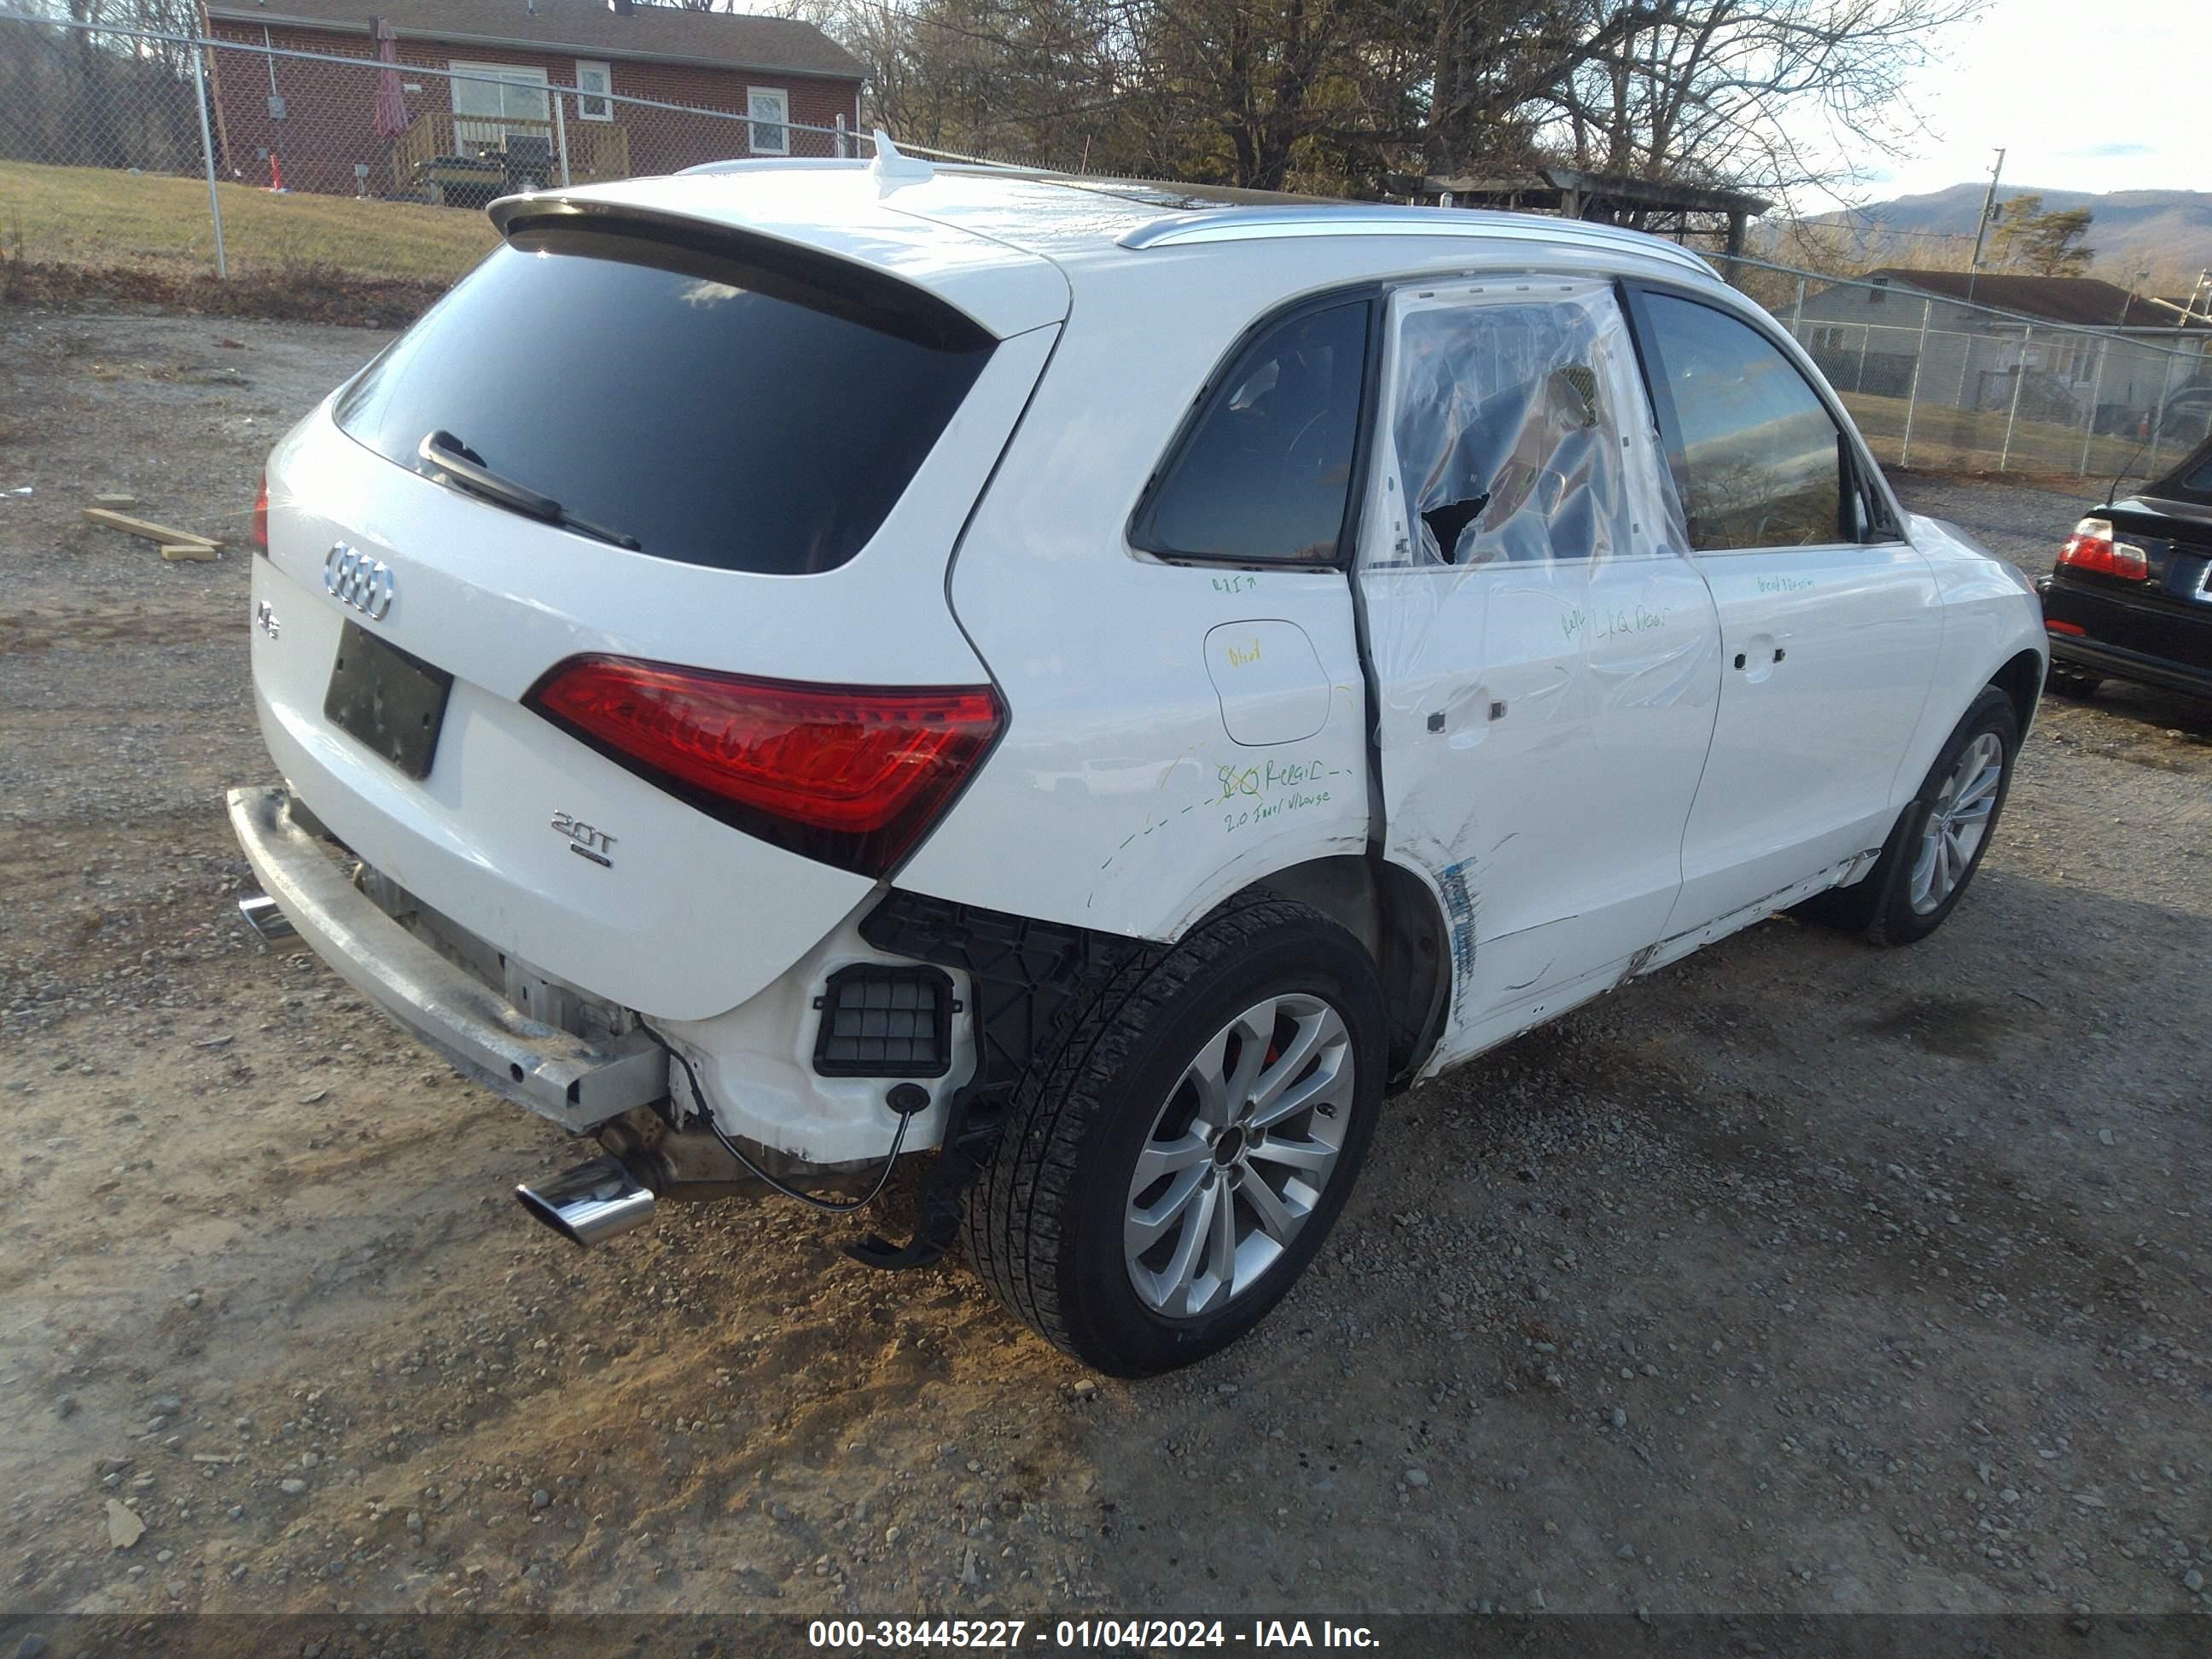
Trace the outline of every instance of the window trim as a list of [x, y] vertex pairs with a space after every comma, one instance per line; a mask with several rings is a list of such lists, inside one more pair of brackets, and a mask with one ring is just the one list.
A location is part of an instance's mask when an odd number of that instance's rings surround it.
[[[746, 133], [748, 155], [787, 156], [792, 154], [790, 90], [784, 87], [749, 84], [746, 88]], [[781, 117], [757, 118], [753, 112], [753, 100], [757, 94], [772, 97], [781, 101]], [[757, 142], [757, 127], [763, 125], [769, 125], [778, 141], [774, 146], [764, 146]]]
[[1856, 492], [1872, 501], [1877, 519], [1856, 537], [1845, 537], [1839, 520], [1834, 542], [1807, 544], [1803, 548], [1686, 549], [1692, 556], [1737, 553], [1808, 550], [1814, 547], [1893, 545], [1906, 543], [1904, 514], [1856, 425], [1802, 349], [1764, 313], [1692, 286], [1642, 277], [1616, 279], [1635, 343], [1638, 368], [1667, 452], [1668, 468], [1686, 515], [1687, 468], [1681, 428], [1665, 374], [1653, 371], [1664, 362], [1664, 352], [1644, 299], [1650, 294], [1703, 306], [1744, 325], [1780, 353], [1822, 407], [1848, 448], [1851, 475], [1839, 491], [1839, 514]]
[[520, 87], [537, 92], [546, 102], [544, 116], [514, 117], [507, 113], [505, 92], [501, 92], [501, 110], [498, 115], [465, 113], [454, 106], [451, 112], [457, 120], [503, 124], [511, 120], [550, 124], [552, 88], [549, 72], [542, 66], [449, 58], [447, 65], [449, 106], [454, 102], [453, 95], [463, 84], [477, 89], [489, 85]]
[[[574, 64], [578, 119], [611, 123], [614, 119], [611, 64], [605, 60], [576, 59]], [[604, 77], [604, 89], [598, 93], [586, 92], [582, 85], [586, 70], [599, 70]], [[600, 106], [594, 113], [590, 106], [596, 101]]]
[[[1357, 555], [1361, 511], [1370, 471], [1376, 408], [1379, 396], [1382, 318], [1387, 307], [1380, 302], [1389, 285], [1368, 280], [1274, 306], [1246, 326], [1216, 362], [1145, 481], [1123, 529], [1127, 550], [1171, 565], [1263, 571], [1349, 570]], [[1215, 394], [1242, 368], [1246, 356], [1278, 329], [1308, 315], [1358, 303], [1366, 306], [1363, 368], [1345, 510], [1334, 555], [1328, 560], [1251, 559], [1193, 553], [1167, 546], [1143, 533], [1157, 495], [1182, 464]]]

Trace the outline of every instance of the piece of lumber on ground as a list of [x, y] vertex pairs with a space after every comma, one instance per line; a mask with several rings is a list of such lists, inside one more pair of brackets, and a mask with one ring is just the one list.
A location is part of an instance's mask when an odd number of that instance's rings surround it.
[[186, 530], [175, 528], [100, 507], [83, 508], [83, 516], [88, 520], [138, 538], [169, 544], [194, 544], [212, 549], [223, 545], [221, 541]]
[[219, 558], [220, 555], [215, 547], [198, 543], [164, 544], [160, 550], [163, 560], [174, 561], [211, 562]]

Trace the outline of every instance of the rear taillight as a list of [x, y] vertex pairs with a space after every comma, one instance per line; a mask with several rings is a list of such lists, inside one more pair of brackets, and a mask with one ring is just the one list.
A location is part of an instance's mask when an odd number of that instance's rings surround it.
[[558, 664], [525, 696], [526, 704], [613, 760], [735, 827], [794, 852], [875, 878], [895, 867], [938, 817], [994, 739], [1003, 718], [996, 696], [988, 687], [873, 688], [800, 684], [592, 654]]
[[252, 510], [251, 533], [252, 544], [255, 551], [265, 556], [269, 550], [268, 522], [269, 496], [265, 474]]
[[2080, 520], [2061, 550], [2057, 562], [2074, 569], [2135, 580], [2145, 580], [2148, 574], [2147, 556], [2142, 547], [2114, 541], [2112, 524], [2104, 520], [2088, 517]]

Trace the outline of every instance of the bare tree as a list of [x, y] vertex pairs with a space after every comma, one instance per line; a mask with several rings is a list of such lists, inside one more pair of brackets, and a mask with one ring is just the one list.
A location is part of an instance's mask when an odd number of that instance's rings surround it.
[[873, 104], [894, 131], [926, 143], [1120, 173], [1359, 194], [1379, 194], [1393, 173], [1519, 170], [1547, 157], [1597, 171], [1778, 189], [1835, 179], [1838, 164], [1796, 136], [1817, 125], [1863, 142], [1889, 143], [1915, 130], [1900, 95], [1907, 75], [1926, 59], [1930, 33], [1976, 11], [1984, 0], [786, 0], [846, 43], [866, 64]]
[[[1745, 183], [1775, 191], [1841, 182], [1849, 173], [1818, 137], [1889, 149], [1921, 131], [1902, 96], [1909, 76], [1929, 60], [1931, 37], [1981, 11], [1985, 0], [1585, 0], [1581, 31], [1589, 44], [1572, 70], [1538, 99], [1550, 112], [1546, 129], [1583, 167], [1638, 177]], [[1823, 128], [1811, 145], [1801, 135]]]

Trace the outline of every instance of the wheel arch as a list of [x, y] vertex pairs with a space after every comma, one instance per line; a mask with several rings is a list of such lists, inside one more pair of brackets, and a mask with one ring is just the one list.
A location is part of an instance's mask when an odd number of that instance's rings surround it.
[[1262, 890], [1308, 904], [1346, 928], [1366, 949], [1376, 967], [1383, 991], [1389, 1044], [1389, 1087], [1401, 1089], [1419, 1074], [1443, 1029], [1448, 1000], [1449, 955], [1446, 921], [1434, 895], [1412, 872], [1386, 861], [1352, 854], [1320, 857], [1273, 872], [1245, 890]]
[[2004, 691], [2013, 705], [2023, 739], [2032, 726], [2045, 683], [2046, 670], [2045, 655], [2033, 648], [2020, 650], [1990, 678], [1987, 684]]

